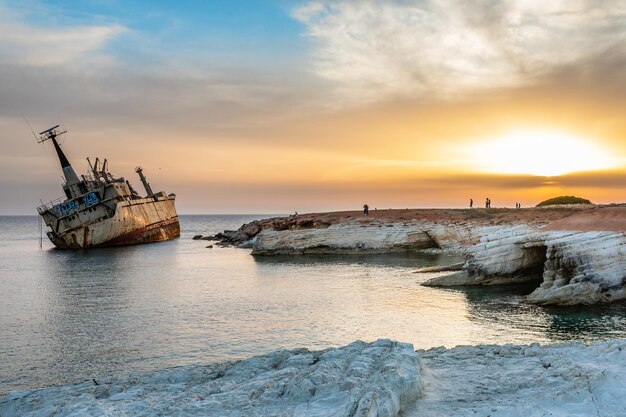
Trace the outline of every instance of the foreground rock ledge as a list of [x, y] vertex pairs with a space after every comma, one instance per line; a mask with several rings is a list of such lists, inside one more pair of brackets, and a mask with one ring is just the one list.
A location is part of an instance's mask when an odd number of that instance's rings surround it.
[[536, 281], [538, 288], [527, 297], [530, 302], [541, 304], [582, 304], [603, 303], [626, 299], [626, 206], [567, 206], [525, 209], [476, 209], [470, 210], [438, 209], [376, 210], [365, 216], [358, 212], [344, 212], [309, 214], [256, 221], [244, 225], [236, 231], [227, 231], [215, 237], [223, 243], [252, 248], [253, 255], [278, 255], [376, 253], [424, 250], [432, 250], [467, 255], [461, 272], [433, 279], [425, 284], [433, 286], [476, 285], [499, 285]]
[[420, 352], [422, 359], [423, 389], [419, 399], [403, 413], [403, 417], [489, 416], [494, 417], [609, 417], [626, 416], [626, 403], [623, 398], [626, 391], [626, 339], [588, 344], [574, 343], [543, 345], [463, 346], [452, 349], [438, 348]]
[[572, 417], [613, 417], [626, 415], [624, 396], [626, 392], [626, 339], [589, 344], [572, 343], [553, 345], [508, 345], [462, 346], [451, 349], [439, 348], [414, 352], [411, 345], [383, 340], [372, 343], [356, 342], [342, 348], [313, 352], [303, 349], [276, 352], [241, 361], [203, 366], [187, 366], [117, 381], [101, 381], [97, 387], [92, 383], [15, 392], [0, 399], [0, 415], [7, 417], [110, 415], [145, 416], [273, 416], [392, 417], [400, 414], [406, 417], [480, 416], [533, 417], [547, 416]]
[[15, 392], [0, 400], [0, 415], [4, 417], [112, 415], [143, 416], [278, 416], [393, 417], [416, 399], [420, 389], [420, 359], [411, 345], [385, 340], [380, 340], [372, 343], [355, 342], [342, 348], [313, 351], [303, 349], [276, 352], [241, 361], [201, 366], [181, 367], [118, 381], [101, 381], [97, 386], [92, 382], [76, 385]]

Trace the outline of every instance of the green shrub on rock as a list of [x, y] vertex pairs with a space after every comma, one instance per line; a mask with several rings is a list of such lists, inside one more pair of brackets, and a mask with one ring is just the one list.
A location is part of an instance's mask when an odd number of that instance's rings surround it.
[[535, 206], [538, 207], [553, 205], [559, 205], [582, 204], [593, 204], [589, 200], [578, 197], [572, 196], [558, 196], [560, 197], [551, 198], [541, 202]]

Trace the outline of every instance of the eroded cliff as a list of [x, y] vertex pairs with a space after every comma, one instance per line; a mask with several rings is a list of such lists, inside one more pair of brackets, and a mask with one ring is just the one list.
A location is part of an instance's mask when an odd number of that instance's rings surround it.
[[215, 237], [228, 244], [252, 248], [252, 254], [261, 256], [283, 254], [300, 255], [314, 253], [381, 253], [405, 251], [433, 250], [467, 255], [461, 271], [430, 280], [424, 285], [437, 286], [474, 285], [503, 285], [536, 280], [538, 288], [527, 297], [529, 301], [542, 304], [581, 304], [616, 301], [626, 298], [626, 207], [585, 206], [581, 207], [556, 207], [536, 209], [412, 210], [383, 210], [371, 212], [369, 217], [356, 212], [323, 213], [262, 220], [243, 225], [238, 231], [225, 232]]

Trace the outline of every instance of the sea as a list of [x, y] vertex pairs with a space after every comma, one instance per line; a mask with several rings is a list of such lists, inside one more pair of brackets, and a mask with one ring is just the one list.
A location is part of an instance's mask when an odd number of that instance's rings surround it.
[[181, 237], [171, 241], [143, 245], [75, 251], [54, 249], [44, 235], [41, 249], [37, 216], [0, 216], [0, 396], [14, 390], [116, 378], [178, 366], [240, 359], [280, 349], [305, 348], [322, 349], [344, 345], [358, 339], [366, 341], [387, 338], [412, 343], [416, 349], [458, 345], [551, 343], [569, 341], [589, 342], [626, 336], [626, 309], [623, 304], [594, 307], [541, 307], [526, 303], [524, 297], [534, 286], [441, 289], [419, 285], [434, 274], [414, 273], [418, 268], [460, 262], [458, 257], [416, 253], [350, 256], [294, 256], [254, 257], [249, 249], [209, 247], [207, 241], [191, 239], [196, 234], [211, 235], [268, 215], [181, 215]]

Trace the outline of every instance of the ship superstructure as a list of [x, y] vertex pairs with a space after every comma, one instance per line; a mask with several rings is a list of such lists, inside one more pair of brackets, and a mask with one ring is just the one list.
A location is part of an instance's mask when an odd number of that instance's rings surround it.
[[99, 246], [115, 246], [168, 240], [180, 236], [180, 229], [178, 217], [175, 207], [175, 194], [167, 194], [162, 191], [154, 194], [140, 167], [135, 168], [146, 192], [146, 197], [141, 197], [123, 177], [115, 178], [108, 170], [108, 163], [106, 159], [102, 161], [97, 157], [92, 165], [88, 157], [90, 172], [85, 175], [78, 176], [59, 145], [57, 138], [66, 132], [57, 125], [40, 133], [38, 142], [52, 141], [61, 165], [65, 182], [62, 186], [65, 196], [37, 208], [46, 225], [50, 227], [47, 236], [54, 245], [60, 248], [85, 248]]

